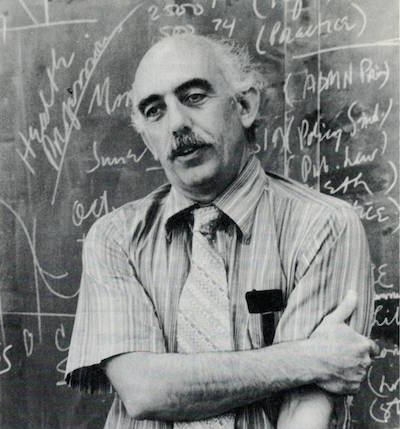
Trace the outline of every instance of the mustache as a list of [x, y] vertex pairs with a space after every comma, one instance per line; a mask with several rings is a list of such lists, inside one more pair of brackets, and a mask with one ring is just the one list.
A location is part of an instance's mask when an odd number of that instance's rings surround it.
[[170, 158], [172, 159], [179, 155], [182, 151], [202, 146], [211, 145], [214, 141], [211, 139], [206, 139], [200, 136], [194, 132], [190, 130], [186, 131], [187, 132], [177, 134], [172, 137], [171, 145]]

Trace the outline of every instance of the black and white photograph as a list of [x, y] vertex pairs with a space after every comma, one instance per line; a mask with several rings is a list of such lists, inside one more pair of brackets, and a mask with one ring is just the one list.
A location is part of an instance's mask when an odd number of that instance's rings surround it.
[[0, 429], [400, 429], [400, 244], [400, 0], [0, 0]]

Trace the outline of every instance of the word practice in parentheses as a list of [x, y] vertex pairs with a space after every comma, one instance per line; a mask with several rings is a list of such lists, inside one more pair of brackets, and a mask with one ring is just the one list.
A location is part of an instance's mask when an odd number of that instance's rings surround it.
[[35, 14], [32, 9], [29, 8], [30, 5], [24, 0], [15, 0], [24, 10], [26, 16], [30, 19], [31, 23], [22, 25], [16, 25], [9, 27], [7, 23], [8, 17], [4, 14], [0, 14], [0, 23], [3, 43], [6, 43], [7, 37], [7, 33], [24, 31], [36, 29], [44, 29], [49, 27], [70, 25], [94, 23], [97, 23], [97, 19], [85, 19], [85, 18], [54, 21], [50, 20], [49, 2], [50, 0], [44, 0], [38, 3], [43, 4], [43, 12], [39, 16], [45, 16], [43, 20], [38, 19], [38, 14]]
[[[325, 37], [331, 35], [355, 32], [356, 37], [360, 37], [364, 32], [368, 23], [366, 14], [360, 6], [354, 3], [349, 3], [353, 10], [357, 12], [356, 16], [352, 16], [351, 13], [339, 17], [329, 18], [319, 18], [317, 22], [313, 22], [307, 25], [296, 25], [296, 29], [280, 21], [275, 22], [269, 35], [267, 43], [271, 46], [283, 45], [288, 46], [294, 43], [312, 39], [323, 34]], [[259, 55], [266, 55], [267, 49], [265, 46], [266, 26], [264, 23], [260, 28], [256, 41], [256, 50]], [[302, 57], [314, 55], [320, 51], [304, 54]], [[256, 13], [257, 18], [266, 19], [266, 16]], [[301, 9], [300, 9], [293, 21], [296, 21], [301, 14]], [[294, 55], [292, 59], [300, 58], [300, 55]]]

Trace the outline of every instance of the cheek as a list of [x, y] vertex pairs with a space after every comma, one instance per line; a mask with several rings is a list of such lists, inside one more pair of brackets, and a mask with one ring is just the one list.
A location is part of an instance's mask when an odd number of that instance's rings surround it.
[[233, 125], [235, 125], [236, 119], [236, 111], [231, 101], [226, 100], [215, 105], [214, 108], [207, 112], [207, 115], [199, 121], [197, 121], [197, 126], [210, 135], [220, 144], [224, 144], [224, 143], [233, 131]]
[[145, 130], [142, 134], [144, 140], [146, 145], [157, 159], [162, 159], [165, 155], [166, 150], [167, 146], [167, 140], [166, 136], [161, 133], [160, 130]]

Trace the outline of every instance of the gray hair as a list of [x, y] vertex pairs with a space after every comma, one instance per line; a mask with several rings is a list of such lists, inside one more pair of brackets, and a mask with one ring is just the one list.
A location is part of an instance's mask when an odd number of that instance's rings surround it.
[[[170, 37], [177, 39], [195, 40], [208, 46], [215, 56], [217, 62], [217, 66], [220, 70], [222, 75], [232, 90], [232, 96], [238, 96], [252, 88], [257, 89], [262, 96], [265, 92], [267, 82], [261, 70], [260, 64], [254, 61], [251, 57], [246, 46], [241, 46], [235, 41], [228, 39], [220, 39], [199, 35], [176, 35]], [[134, 100], [133, 86], [132, 84], [131, 98], [133, 107], [132, 114], [132, 124], [137, 131], [141, 132], [141, 126]], [[257, 118], [255, 122], [247, 131], [249, 140], [253, 141], [255, 137], [255, 126], [256, 128]]]

